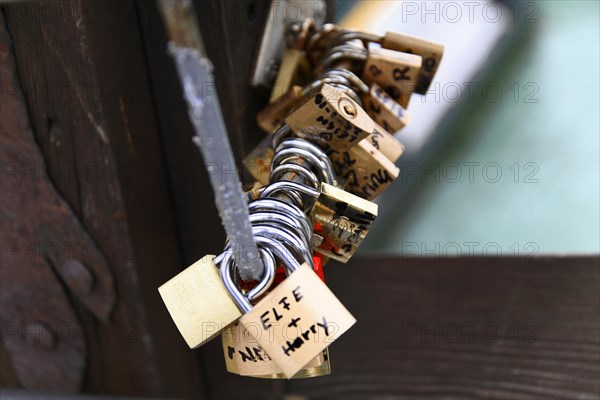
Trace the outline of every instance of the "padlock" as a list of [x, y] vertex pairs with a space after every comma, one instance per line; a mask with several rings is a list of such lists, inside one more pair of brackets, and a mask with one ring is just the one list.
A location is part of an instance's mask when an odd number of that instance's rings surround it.
[[272, 89], [271, 96], [269, 102], [272, 103], [284, 95], [294, 86], [305, 86], [312, 78], [312, 68], [306, 58], [304, 51], [293, 49], [285, 49], [280, 67]]
[[399, 169], [367, 140], [362, 140], [358, 145], [344, 152], [332, 152], [330, 156], [332, 160], [335, 171], [340, 177], [346, 180], [346, 190], [364, 199], [371, 200], [375, 198], [385, 190], [399, 175]]
[[[243, 326], [236, 322], [226, 328], [221, 335], [223, 351], [227, 371], [238, 375], [269, 379], [280, 379], [285, 378], [281, 370], [266, 353], [254, 340]], [[327, 375], [331, 373], [329, 350], [325, 350], [312, 360], [303, 368], [290, 379], [310, 378]], [[319, 254], [313, 254], [314, 272], [324, 281], [323, 270], [323, 256]], [[276, 269], [276, 274], [273, 285], [279, 285], [286, 277], [284, 266]], [[259, 292], [245, 294], [253, 302], [262, 294]], [[283, 212], [279, 217], [287, 215]]]
[[[215, 337], [224, 329], [240, 317], [241, 313], [224, 286], [217, 266], [214, 262], [215, 255], [207, 255], [162, 285], [158, 290], [171, 316], [184, 339], [190, 348], [196, 348]], [[263, 286], [274, 278], [274, 263], [264, 262]], [[265, 251], [261, 251], [262, 260], [267, 260]]]
[[[281, 379], [285, 378], [281, 370], [277, 365], [259, 345], [242, 325], [237, 322], [228, 327], [223, 331], [221, 336], [226, 368], [228, 372], [242, 376], [248, 376], [256, 378], [271, 379]], [[290, 379], [310, 378], [327, 375], [331, 373], [330, 359], [328, 349], [325, 349], [323, 352], [313, 359]]]
[[318, 144], [326, 151], [331, 148], [341, 151], [347, 150], [372, 133], [374, 128], [374, 123], [364, 110], [353, 100], [338, 89], [328, 84], [323, 85], [307, 94], [301, 102], [288, 116], [285, 121], [297, 137], [305, 138]]
[[306, 43], [306, 53], [309, 61], [313, 67], [317, 67], [321, 61], [324, 55], [336, 39], [340, 29], [337, 25], [331, 24], [325, 24], [322, 28], [310, 36]]
[[344, 263], [349, 260], [363, 241], [368, 233], [377, 216], [378, 208], [376, 204], [323, 182], [320, 189], [320, 195], [315, 204], [312, 215], [315, 225], [315, 233], [323, 237], [323, 241], [313, 250], [321, 254]]
[[394, 99], [403, 107], [407, 108], [412, 94], [417, 84], [417, 79], [422, 62], [421, 56], [389, 50], [381, 48], [370, 47], [366, 62], [362, 74], [363, 80], [369, 84], [376, 83], [381, 87]]
[[404, 145], [385, 129], [376, 123], [375, 124], [375, 128], [372, 134], [364, 140], [366, 140], [371, 144], [393, 163], [397, 161], [404, 152], [405, 148]]
[[267, 294], [253, 307], [246, 296], [242, 293], [232, 280], [233, 260], [225, 253], [221, 266], [221, 276], [228, 291], [244, 314], [238, 322], [245, 327], [253, 338], [279, 367], [287, 378], [291, 378], [316, 357], [335, 340], [344, 333], [356, 322], [354, 318], [317, 275], [307, 263], [300, 264], [284, 245], [271, 238], [257, 236], [257, 243], [267, 246], [286, 267], [291, 273], [285, 280]]
[[[229, 326], [222, 332], [221, 337], [224, 358], [227, 371], [239, 375], [246, 376], [250, 376], [254, 378], [277, 379], [285, 378], [280, 368], [253, 338], [244, 327], [237, 322]], [[329, 356], [329, 350], [325, 349], [322, 354], [318, 355], [303, 368], [292, 377], [292, 379], [309, 378], [331, 374], [331, 366]], [[255, 293], [246, 293], [246, 297], [252, 302], [262, 295], [259, 291]]]
[[444, 47], [442, 44], [421, 38], [406, 34], [393, 32], [389, 32], [381, 39], [381, 44], [384, 48], [401, 52], [414, 54], [422, 57], [422, 65], [419, 72], [414, 92], [425, 95], [436, 73], [444, 52]]
[[394, 133], [398, 131], [408, 124], [410, 117], [407, 111], [378, 85], [374, 82], [369, 89], [369, 91], [362, 96], [362, 99], [365, 110], [375, 123], [381, 125], [387, 132]]
[[291, 86], [284, 95], [280, 96], [273, 102], [269, 104], [257, 114], [257, 122], [260, 128], [269, 134], [274, 132], [284, 124], [284, 120], [297, 102], [302, 98], [302, 88], [299, 86]]
[[[221, 337], [226, 367], [229, 372], [244, 376], [251, 376], [256, 378], [277, 379], [284, 378], [281, 369], [270, 358], [262, 348], [255, 342], [242, 325], [235, 321], [221, 332]], [[292, 377], [292, 379], [304, 378], [327, 375], [331, 372], [328, 349], [325, 349], [323, 353], [311, 360], [305, 367]], [[256, 285], [249, 290], [245, 294], [250, 301], [254, 301], [264, 295], [272, 283], [277, 284], [273, 275], [273, 282], [262, 281], [260, 286]], [[272, 271], [276, 269], [272, 253], [261, 247], [261, 253], [268, 252], [268, 256], [264, 254], [263, 259], [270, 264], [265, 267]], [[254, 229], [262, 222], [269, 222], [264, 218], [253, 218], [259, 216], [261, 212], [251, 214], [251, 221]], [[299, 227], [297, 220], [292, 217], [285, 225], [289, 228], [289, 224]], [[287, 218], [287, 214], [283, 213], [278, 216]], [[265, 204], [259, 208], [264, 209]], [[277, 216], [271, 213], [271, 217]]]
[[265, 137], [242, 161], [245, 168], [256, 181], [263, 185], [267, 185], [269, 181], [271, 163], [274, 156], [274, 150], [272, 146], [272, 141], [273, 137], [270, 135]]

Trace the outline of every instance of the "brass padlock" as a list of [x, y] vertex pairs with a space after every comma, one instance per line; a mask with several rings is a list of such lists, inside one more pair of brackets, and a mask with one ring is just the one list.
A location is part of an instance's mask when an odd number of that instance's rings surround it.
[[349, 192], [368, 200], [374, 199], [386, 189], [399, 175], [399, 169], [367, 140], [363, 140], [358, 145], [344, 152], [336, 152], [331, 154], [331, 157], [335, 171], [341, 177], [346, 180], [346, 185], [345, 189]]
[[213, 260], [215, 256], [208, 254], [161, 286], [158, 290], [174, 322], [190, 348], [196, 348], [213, 338], [242, 315], [223, 284], [218, 269]]
[[[237, 322], [229, 326], [222, 332], [221, 336], [226, 368], [228, 372], [243, 376], [250, 376], [255, 378], [274, 379], [281, 379], [285, 378], [281, 370], [278, 366], [259, 345], [248, 332], [245, 327]], [[328, 349], [326, 349], [320, 354], [312, 360], [301, 370], [291, 378], [294, 379], [307, 378], [328, 375], [331, 371], [329, 353]], [[249, 300], [254, 301], [258, 298], [264, 295], [264, 291], [268, 290], [268, 287], [254, 289], [245, 293]], [[274, 263], [271, 267], [275, 268], [274, 259], [269, 260]]]
[[422, 65], [419, 71], [415, 92], [421, 94], [426, 94], [427, 91], [436, 73], [444, 52], [444, 47], [442, 44], [421, 38], [406, 34], [392, 32], [388, 32], [381, 40], [382, 47], [392, 50], [418, 55], [422, 57]]
[[407, 108], [412, 94], [415, 89], [419, 72], [422, 62], [422, 57], [417, 55], [388, 50], [387, 49], [370, 47], [365, 65], [362, 74], [363, 79], [369, 84], [376, 83], [381, 87], [394, 99], [403, 107]]
[[378, 208], [376, 204], [328, 184], [322, 182], [319, 196], [313, 209], [312, 216], [315, 223], [315, 233], [324, 239], [313, 250], [321, 254], [345, 263], [351, 258], [365, 238], [377, 216]]
[[[219, 269], [214, 261], [215, 255], [207, 255], [162, 285], [158, 290], [174, 322], [190, 348], [196, 348], [212, 339], [241, 316], [241, 312], [225, 287]], [[270, 253], [260, 249], [260, 254], [265, 266], [262, 280], [257, 287], [263, 287], [271, 282], [275, 273], [275, 263], [271, 261]]]
[[257, 122], [260, 128], [269, 134], [274, 132], [284, 124], [284, 120], [297, 102], [302, 98], [303, 89], [299, 86], [291, 86], [286, 93], [279, 97], [273, 102], [269, 104], [257, 114]]
[[362, 100], [366, 111], [376, 124], [380, 125], [388, 132], [394, 133], [406, 126], [411, 119], [407, 111], [378, 85], [374, 82], [367, 93], [362, 96]]
[[404, 145], [385, 129], [376, 123], [374, 131], [366, 140], [371, 144], [393, 163], [397, 161], [404, 152], [405, 148]]
[[264, 186], [268, 184], [270, 176], [270, 168], [272, 160], [274, 156], [274, 150], [272, 146], [272, 141], [273, 137], [270, 135], [264, 138], [243, 160], [242, 163], [246, 169], [254, 179]]
[[279, 98], [287, 93], [292, 86], [305, 86], [312, 78], [312, 68], [306, 58], [304, 51], [293, 49], [285, 49], [279, 70], [273, 86], [269, 102], [273, 103]]
[[[248, 376], [256, 378], [271, 379], [284, 379], [285, 376], [277, 365], [252, 337], [242, 325], [236, 322], [225, 329], [222, 333], [222, 343], [226, 367], [228, 372], [242, 376]], [[328, 348], [312, 360], [290, 379], [308, 378], [329, 375], [331, 372], [331, 368]]]
[[[349, 329], [356, 321], [307, 263], [300, 264], [284, 246], [276, 240], [267, 238], [258, 238], [263, 245], [270, 241], [270, 249], [291, 273], [285, 280], [267, 294], [253, 307], [235, 284], [230, 273], [222, 274], [224, 284], [240, 309], [246, 313], [238, 320], [248, 331], [253, 338], [266, 352], [269, 356], [281, 369], [283, 374], [289, 379], [297, 373], [317, 356], [335, 340]], [[233, 271], [233, 265], [231, 257], [226, 252], [221, 267]]]
[[338, 89], [328, 84], [323, 85], [309, 93], [302, 101], [288, 116], [285, 121], [296, 136], [309, 139], [318, 144], [326, 151], [333, 149], [340, 151], [347, 150], [372, 133], [374, 128], [374, 123], [364, 110], [353, 100]]

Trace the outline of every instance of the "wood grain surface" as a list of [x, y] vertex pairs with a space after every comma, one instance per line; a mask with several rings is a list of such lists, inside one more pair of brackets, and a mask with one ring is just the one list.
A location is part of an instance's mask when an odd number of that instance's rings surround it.
[[[599, 256], [515, 258], [378, 258], [359, 256], [346, 265], [332, 263], [325, 268], [330, 287], [359, 322], [331, 347], [332, 376], [296, 381], [256, 380], [226, 373], [221, 344], [217, 339], [196, 351], [189, 351], [161, 302], [156, 288], [201, 256], [221, 249], [224, 238], [200, 155], [191, 143], [192, 132], [173, 65], [165, 52], [166, 38], [155, 7], [145, 0], [51, 2], [61, 12], [47, 14], [33, 3], [2, 6], [14, 47], [19, 82], [12, 82], [21, 86], [35, 139], [45, 159], [50, 179], [105, 254], [115, 282], [117, 304], [107, 324], [92, 315], [74, 296], [68, 298], [84, 329], [88, 347], [82, 392], [94, 394], [224, 399], [382, 398], [397, 399], [598, 399], [600, 395], [600, 261]], [[216, 66], [216, 83], [229, 132], [238, 160], [263, 137], [254, 120], [257, 111], [268, 101], [247, 86], [257, 42], [266, 19], [267, 1], [204, 1], [198, 14], [210, 57]], [[22, 386], [11, 367], [10, 355], [2, 348], [0, 382], [2, 388]], [[3, 392], [1, 398], [28, 398], [26, 392]], [[74, 166], [79, 175], [64, 174]]]
[[288, 382], [285, 392], [299, 394], [309, 398], [348, 399], [380, 398], [503, 399], [598, 399], [600, 395], [600, 259], [596, 256], [584, 257], [558, 257], [489, 259], [465, 257], [453, 260], [426, 258], [357, 258], [346, 266], [334, 265], [326, 267], [326, 277], [333, 291], [358, 320], [357, 324], [331, 347], [332, 375], [326, 378]]
[[[19, 81], [9, 83], [21, 87], [35, 138], [45, 159], [45, 165], [25, 165], [24, 168], [45, 172], [107, 257], [115, 282], [118, 301], [109, 321], [104, 323], [85, 310], [76, 299], [70, 299], [82, 326], [88, 346], [83, 391], [129, 395], [150, 395], [198, 397], [204, 393], [198, 367], [192, 354], [183, 347], [167, 345], [180, 339], [163, 307], [156, 288], [179, 271], [180, 262], [162, 155], [140, 33], [137, 24], [137, 12], [133, 1], [70, 1], [44, 6], [39, 3], [11, 4], [3, 7], [9, 32], [12, 37]], [[32, 300], [21, 307], [40, 307]], [[29, 238], [30, 246], [40, 239], [34, 235]]]

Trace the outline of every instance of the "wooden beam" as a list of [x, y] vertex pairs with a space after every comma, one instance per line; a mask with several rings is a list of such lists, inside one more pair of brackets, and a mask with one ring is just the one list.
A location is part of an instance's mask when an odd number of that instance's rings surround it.
[[324, 378], [288, 382], [285, 393], [315, 398], [343, 399], [384, 398], [410, 399], [421, 398], [597, 399], [600, 393], [600, 262], [598, 256], [575, 257], [505, 258], [479, 258], [465, 257], [453, 260], [430, 258], [357, 258], [346, 265], [327, 265], [326, 279], [334, 292], [358, 320], [357, 324], [331, 347], [332, 375]]

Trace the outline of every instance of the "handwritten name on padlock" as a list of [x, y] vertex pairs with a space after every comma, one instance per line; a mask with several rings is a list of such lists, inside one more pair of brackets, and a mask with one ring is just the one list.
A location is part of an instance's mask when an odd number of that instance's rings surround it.
[[[236, 374], [243, 376], [248, 376], [271, 379], [278, 379], [285, 378], [280, 367], [272, 360], [266, 352], [240, 323], [234, 323], [225, 329], [222, 334], [222, 341], [223, 349], [227, 371]], [[326, 375], [330, 373], [330, 369], [328, 351], [326, 350], [313, 359], [301, 370], [292, 378], [301, 378]]]
[[252, 311], [241, 318], [240, 322], [257, 341], [288, 378], [293, 376], [354, 324], [356, 320], [307, 264], [303, 264], [256, 305]]

